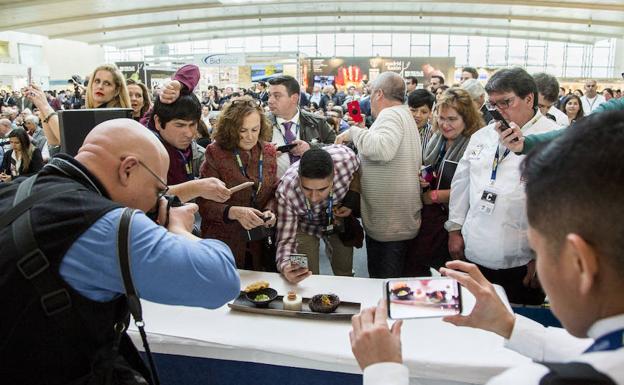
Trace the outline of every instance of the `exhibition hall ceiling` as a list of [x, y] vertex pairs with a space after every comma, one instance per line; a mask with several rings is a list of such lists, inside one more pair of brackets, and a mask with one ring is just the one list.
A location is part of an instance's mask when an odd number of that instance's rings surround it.
[[17, 31], [45, 35], [52, 39], [71, 39], [98, 45], [111, 45], [122, 49], [171, 43], [233, 37], [328, 33], [365, 33], [363, 32], [470, 35], [561, 41], [574, 43], [591, 44], [599, 40], [624, 37], [624, 0], [606, 0], [602, 1], [576, 0], [556, 1], [536, 0], [514, 1], [507, 0], [421, 1], [369, 1], [363, 0], [329, 1], [291, 0], [281, 1], [259, 0], [190, 0], [186, 1], [164, 0], [24, 0], [0, 0], [0, 31]]

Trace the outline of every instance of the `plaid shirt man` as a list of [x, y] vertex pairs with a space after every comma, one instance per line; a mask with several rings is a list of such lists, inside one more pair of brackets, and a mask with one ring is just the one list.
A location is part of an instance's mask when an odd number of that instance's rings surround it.
[[[290, 255], [297, 252], [297, 245], [296, 236], [298, 229], [304, 232], [321, 238], [323, 228], [329, 224], [326, 212], [329, 204], [329, 198], [311, 206], [312, 220], [308, 219], [305, 196], [300, 184], [298, 171], [300, 162], [295, 162], [286, 172], [280, 181], [276, 192], [277, 204], [277, 247], [276, 262], [278, 270], [282, 271], [283, 267], [288, 263]], [[359, 167], [360, 161], [357, 155], [348, 147], [340, 145], [331, 145], [322, 148], [331, 155], [334, 165], [334, 174], [332, 191], [334, 207], [338, 206], [343, 200], [349, 189], [353, 176]]]

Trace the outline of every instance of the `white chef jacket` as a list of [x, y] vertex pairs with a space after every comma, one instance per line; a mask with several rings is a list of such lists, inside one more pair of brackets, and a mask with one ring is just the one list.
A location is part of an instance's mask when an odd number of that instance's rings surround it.
[[[524, 184], [521, 180], [520, 165], [525, 156], [510, 152], [503, 158], [506, 148], [499, 144], [499, 135], [492, 123], [473, 134], [463, 156], [458, 165], [452, 182], [449, 206], [449, 219], [445, 227], [450, 231], [461, 228], [465, 246], [464, 254], [468, 260], [491, 269], [506, 269], [526, 265], [534, 256], [529, 246], [527, 236], [528, 225]], [[539, 112], [521, 128], [524, 135], [543, 133], [560, 128], [555, 122], [545, 117]], [[479, 208], [484, 190], [495, 192], [497, 196], [494, 211], [489, 215], [482, 213]], [[499, 146], [499, 164], [495, 183], [491, 186], [491, 176], [495, 154]]]
[[602, 104], [606, 102], [605, 98], [600, 94], [596, 94], [595, 98], [590, 99], [585, 95], [580, 98], [582, 103], [583, 111], [585, 116], [589, 115], [594, 112], [597, 107]]
[[[551, 362], [582, 362], [587, 363], [608, 376], [618, 384], [624, 385], [624, 347], [611, 351], [601, 351], [589, 353], [582, 353], [592, 344], [592, 340], [620, 329], [624, 327], [624, 314], [600, 320], [594, 323], [587, 333], [592, 339], [582, 339], [576, 338], [567, 333], [564, 329], [551, 327], [547, 328], [536, 322], [516, 314], [516, 320], [510, 339], [505, 341], [505, 347], [531, 358], [536, 361]], [[379, 363], [365, 367], [363, 374], [363, 385], [409, 385], [409, 372], [406, 366], [396, 363]], [[549, 371], [545, 366], [532, 362], [508, 370], [490, 380], [486, 385], [538, 385], [540, 381]], [[410, 341], [402, 341], [407, 345]]]
[[558, 125], [562, 127], [566, 127], [570, 125], [569, 119], [566, 114], [554, 106], [551, 106], [551, 107], [548, 112], [550, 114], [554, 116]]

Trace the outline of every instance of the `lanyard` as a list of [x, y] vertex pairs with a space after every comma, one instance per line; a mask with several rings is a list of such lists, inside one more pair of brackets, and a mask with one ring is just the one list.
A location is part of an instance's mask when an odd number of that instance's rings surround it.
[[[332, 225], [333, 219], [333, 187], [329, 195], [329, 202], [328, 207], [326, 211], [328, 219], [328, 226]], [[312, 223], [313, 219], [313, 214], [310, 202], [306, 197], [305, 199], [306, 211], [307, 219], [308, 217], [308, 222]]]
[[595, 341], [584, 353], [596, 352], [603, 351], [610, 351], [619, 349], [624, 346], [624, 329], [619, 329], [603, 336], [595, 340]]
[[[260, 148], [260, 156], [258, 164], [258, 186], [256, 190], [252, 190], [252, 201], [255, 206], [258, 192], [259, 193], [263, 183], [263, 152]], [[240, 155], [239, 150], [235, 148], [234, 152], [240, 170], [243, 176], [249, 179], [252, 179], [248, 176], [246, 168], [243, 164]]]
[[182, 151], [178, 150], [177, 150], [181, 158], [185, 168], [185, 172], [188, 180], [193, 180], [194, 178], [192, 163], [192, 152], [191, 150], [191, 155], [187, 160], [187, 158], [183, 153]]
[[441, 162], [442, 162], [445, 156], [447, 151], [446, 148], [446, 141], [443, 141], [441, 145], [439, 150], [439, 154], [436, 161], [434, 165], [434, 170], [435, 168], [436, 172], [439, 172], [439, 167], [441, 166]]
[[497, 144], [497, 149], [495, 155], [492, 165], [492, 169], [491, 174], [490, 183], [492, 186], [495, 182], [497, 177], [497, 172], [499, 164], [503, 161], [510, 152], [511, 151], [507, 148], [500, 159], [499, 161], [500, 154], [499, 156], [499, 148], [500, 148]]
[[[285, 135], [281, 128], [283, 127], [285, 131], [285, 126], [284, 128], [283, 124], [276, 124], [277, 128], [278, 131], [283, 138], [285, 144], [290, 144], [290, 143], [285, 136]], [[297, 138], [299, 134], [300, 125], [298, 123], [292, 122], [294, 126], [295, 130], [294, 132], [295, 138]], [[291, 126], [291, 131], [293, 128], [293, 126]]]

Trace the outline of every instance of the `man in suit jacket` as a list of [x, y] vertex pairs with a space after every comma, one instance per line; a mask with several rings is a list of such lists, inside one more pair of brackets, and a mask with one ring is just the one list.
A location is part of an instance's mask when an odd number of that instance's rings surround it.
[[268, 104], [269, 95], [267, 89], [267, 85], [264, 81], [260, 81], [259, 83], [258, 81], [258, 90], [257, 97], [265, 106], [267, 102]]
[[284, 75], [269, 79], [269, 99], [268, 104], [271, 112], [269, 119], [273, 127], [273, 133], [272, 142], [279, 146], [287, 144], [297, 144], [289, 153], [281, 154], [278, 158], [278, 177], [282, 176], [291, 164], [298, 160], [304, 152], [312, 146], [321, 146], [325, 144], [333, 144], [336, 134], [322, 117], [307, 112], [298, 108], [300, 95], [300, 86], [296, 79], [291, 76]]

